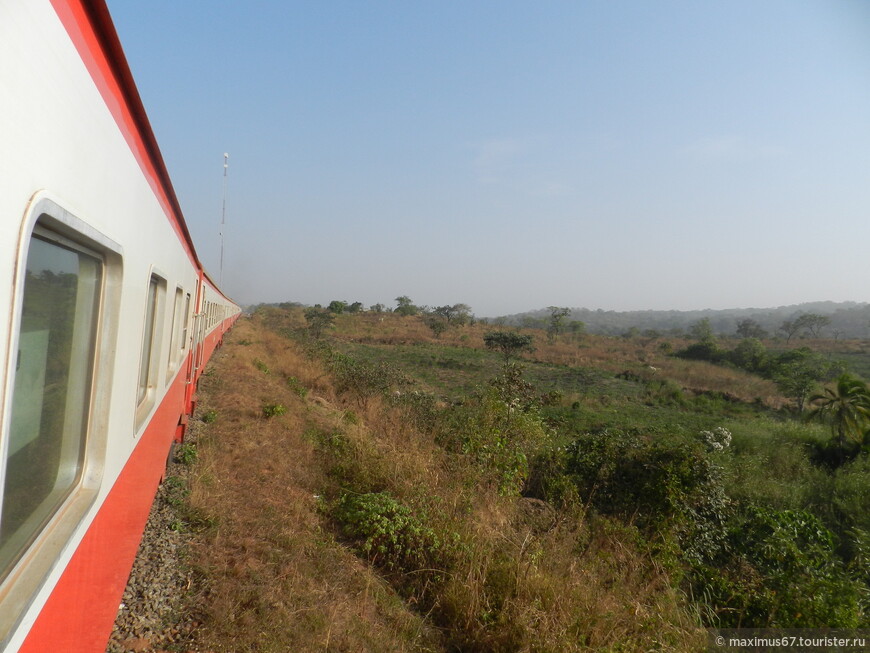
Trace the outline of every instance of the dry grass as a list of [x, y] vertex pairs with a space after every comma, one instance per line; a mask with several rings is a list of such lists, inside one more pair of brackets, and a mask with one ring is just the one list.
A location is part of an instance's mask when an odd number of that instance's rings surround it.
[[[309, 427], [335, 419], [330, 410], [289, 390], [284, 376], [295, 376], [304, 385], [329, 396], [323, 370], [287, 346], [287, 341], [265, 330], [255, 330], [250, 322], [240, 321], [203, 384], [203, 410], [217, 410], [218, 417], [198, 443], [199, 459], [191, 486], [190, 507], [214, 526], [201, 533], [189, 561], [199, 570], [202, 581], [192, 609], [202, 614], [197, 649], [204, 651], [379, 651], [440, 650], [440, 636], [423, 618], [406, 608], [387, 584], [326, 532], [316, 498], [326, 481], [312, 443], [302, 436]], [[282, 402], [288, 412], [268, 420], [261, 416], [263, 402]], [[255, 358], [266, 362], [270, 371], [267, 375], [252, 364]]]
[[[606, 520], [585, 521], [582, 509], [563, 513], [544, 527], [527, 519], [524, 500], [502, 496], [478, 481], [474, 468], [436, 444], [430, 436], [412, 429], [405, 410], [375, 398], [361, 403], [337, 393], [326, 370], [289, 340], [264, 327], [261, 317], [238, 322], [203, 383], [201, 410], [217, 410], [218, 417], [198, 443], [199, 457], [189, 495], [190, 508], [207, 527], [198, 533], [189, 557], [201, 580], [190, 602], [201, 623], [194, 646], [201, 651], [479, 651], [700, 650], [703, 642], [686, 602], [673, 588], [667, 573], [651, 559], [633, 530]], [[329, 515], [329, 501], [350, 488], [353, 492], [386, 491], [427, 518], [429, 527], [456, 540], [449, 566], [422, 584], [408, 574], [380, 572], [353, 553]], [[347, 337], [385, 338], [408, 343], [429, 338], [419, 320], [389, 315], [370, 326], [363, 319]], [[445, 334], [440, 341], [482, 346], [483, 327], [475, 326]], [[263, 404], [282, 404], [287, 411], [270, 419], [263, 418]], [[275, 314], [267, 319], [271, 328], [288, 328], [287, 319]], [[286, 382], [289, 376], [309, 392], [303, 396]], [[385, 327], [381, 337], [366, 326]]]

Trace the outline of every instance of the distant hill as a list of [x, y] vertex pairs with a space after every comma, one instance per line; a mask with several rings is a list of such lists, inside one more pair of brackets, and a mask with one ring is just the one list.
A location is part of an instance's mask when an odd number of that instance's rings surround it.
[[[826, 316], [831, 319], [831, 324], [823, 329], [822, 336], [833, 338], [870, 338], [870, 304], [855, 302], [839, 302], [822, 301], [770, 308], [758, 308], [682, 311], [605, 311], [601, 309], [573, 308], [568, 319], [585, 322], [587, 332], [605, 335], [622, 335], [635, 328], [642, 332], [652, 330], [663, 334], [680, 335], [700, 319], [708, 318], [715, 334], [725, 336], [734, 336], [739, 320], [752, 319], [768, 332], [771, 337], [777, 335], [777, 330], [786, 320], [790, 320], [801, 314], [812, 313]], [[493, 322], [521, 326], [546, 326], [551, 312], [544, 308], [537, 310], [496, 318]]]

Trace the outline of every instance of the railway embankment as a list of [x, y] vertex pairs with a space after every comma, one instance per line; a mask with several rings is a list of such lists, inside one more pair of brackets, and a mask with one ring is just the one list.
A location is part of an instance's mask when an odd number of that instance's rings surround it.
[[157, 496], [107, 651], [172, 651], [441, 650], [439, 630], [408, 605], [376, 570], [337, 539], [323, 512], [323, 493], [330, 480], [312, 434], [329, 432], [348, 423], [348, 412], [334, 405], [325, 371], [285, 339], [251, 320], [240, 320], [210, 364], [200, 384], [198, 408], [185, 444], [177, 448]]
[[[513, 404], [494, 398], [446, 411], [433, 396], [411, 390], [407, 379], [385, 365], [361, 363], [321, 340], [291, 337], [302, 324], [300, 315], [268, 313], [239, 321], [201, 380], [195, 427], [166, 475], [108, 651], [336, 651], [559, 650], [697, 650], [703, 641], [691, 610], [662, 565], [652, 559], [631, 528], [589, 516], [581, 502], [558, 506], [521, 497], [518, 488], [527, 471], [524, 452], [498, 437], [507, 427], [520, 447], [547, 436], [545, 425]], [[521, 392], [522, 384], [508, 378], [493, 391]]]

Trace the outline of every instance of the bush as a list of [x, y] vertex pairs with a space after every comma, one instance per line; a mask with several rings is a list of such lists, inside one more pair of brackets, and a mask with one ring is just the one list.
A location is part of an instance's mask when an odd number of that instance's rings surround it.
[[695, 360], [713, 362], [719, 362], [723, 359], [724, 353], [718, 347], [714, 341], [707, 340], [694, 343], [681, 350], [677, 351], [673, 356], [689, 360]]
[[755, 338], [746, 338], [739, 343], [735, 349], [728, 353], [728, 359], [737, 367], [758, 374], [764, 374], [769, 364], [769, 355], [766, 348], [761, 341]]
[[424, 516], [417, 515], [385, 492], [360, 494], [345, 494], [335, 503], [331, 513], [341, 526], [343, 535], [352, 541], [356, 549], [372, 563], [386, 570], [407, 573], [425, 569], [436, 570], [444, 564], [446, 548], [433, 529], [426, 525]]
[[502, 495], [514, 495], [521, 492], [529, 473], [529, 460], [539, 449], [549, 436], [537, 409], [523, 407], [523, 399], [516, 397], [506, 402], [502, 388], [490, 387], [481, 395], [460, 406], [454, 407], [445, 417], [446, 424], [443, 431], [438, 434], [437, 439], [446, 448], [469, 456], [480, 469], [484, 478], [495, 484]]
[[568, 446], [566, 471], [577, 485], [581, 499], [591, 502], [598, 511], [632, 521], [646, 532], [667, 531], [675, 533], [686, 557], [695, 560], [709, 559], [716, 555], [724, 542], [725, 526], [729, 513], [729, 503], [725, 493], [721, 469], [704, 449], [700, 441], [672, 441], [658, 436], [654, 439], [632, 433], [605, 430], [599, 433], [583, 435]]
[[730, 530], [728, 540], [730, 554], [718, 570], [710, 566], [698, 566], [696, 578], [702, 580], [703, 592], [723, 627], [853, 628], [862, 625], [862, 584], [848, 576], [842, 561], [834, 553], [834, 537], [818, 518], [808, 512], [751, 507], [742, 521], [735, 521]]
[[286, 408], [281, 404], [265, 404], [262, 408], [262, 416], [268, 419], [286, 413]]

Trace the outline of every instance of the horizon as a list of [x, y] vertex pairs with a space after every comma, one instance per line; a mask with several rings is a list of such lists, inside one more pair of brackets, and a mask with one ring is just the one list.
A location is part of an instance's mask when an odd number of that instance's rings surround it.
[[[583, 311], [613, 313], [651, 313], [655, 312], [668, 313], [694, 313], [717, 312], [756, 311], [766, 311], [770, 312], [786, 309], [798, 309], [802, 306], [824, 304], [834, 304], [835, 310], [849, 306], [856, 307], [870, 306], [870, 302], [847, 300], [841, 301], [817, 300], [790, 304], [785, 304], [774, 306], [765, 306], [687, 309], [631, 309], [621, 310], [601, 308], [597, 307], [593, 308], [582, 306], [562, 306], [558, 308], [568, 308], [572, 311]], [[295, 304], [306, 307], [328, 305], [331, 300], [308, 303], [304, 303], [293, 300], [281, 300], [246, 303], [243, 305], [246, 309], [260, 305], [277, 305], [286, 303]], [[517, 316], [548, 311], [551, 305], [546, 307], [534, 308], [507, 314], [493, 315], [478, 315], [471, 305], [472, 313], [478, 319], [493, 319]], [[363, 304], [364, 310], [370, 310], [372, 305], [381, 304], [391, 311], [395, 308], [382, 302], [376, 302], [370, 305]], [[434, 306], [422, 303], [418, 305], [430, 308]], [[347, 301], [343, 299], [337, 301]]]
[[[701, 4], [673, 1], [582, 4], [559, 0], [535, 7], [518, 1], [402, 5], [376, 0], [363, 6], [344, 1], [246, 4], [159, 0], [148, 5], [107, 1], [201, 260], [230, 297], [247, 304], [290, 295], [307, 304], [338, 297], [371, 304], [409, 292], [437, 305], [465, 302], [487, 315], [515, 314], [531, 304], [609, 306], [608, 310], [702, 310], [689, 307], [791, 305], [829, 296], [832, 302], [866, 298], [863, 243], [870, 239], [870, 86], [870, 5], [833, 1]], [[224, 270], [219, 270], [224, 152], [229, 154]]]

